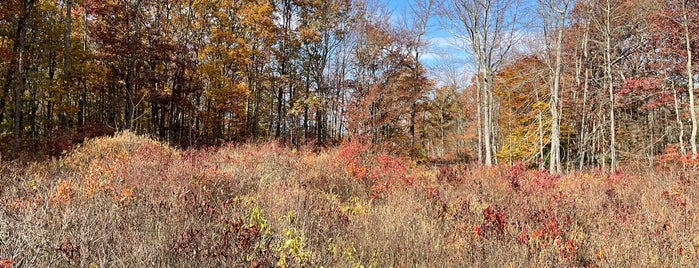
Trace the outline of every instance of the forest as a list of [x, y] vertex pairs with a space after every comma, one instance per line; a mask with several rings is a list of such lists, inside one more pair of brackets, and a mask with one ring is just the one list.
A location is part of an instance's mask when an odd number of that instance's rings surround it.
[[[697, 1], [577, 1], [549, 0], [516, 2], [512, 0], [414, 1], [402, 13], [375, 2], [342, 0], [324, 1], [187, 1], [183, 0], [65, 1], [11, 0], [0, 3], [0, 128], [6, 156], [21, 151], [56, 155], [85, 139], [128, 129], [182, 147], [216, 146], [225, 143], [278, 141], [291, 146], [331, 146], [356, 138], [382, 149], [420, 159], [440, 159], [478, 162], [485, 165], [523, 161], [559, 172], [591, 166], [615, 169], [620, 162], [653, 163], [664, 154], [696, 155], [697, 120], [694, 90], [696, 86], [699, 9]], [[441, 29], [447, 29], [468, 60], [460, 66], [434, 50], [429, 33]], [[438, 57], [437, 64], [425, 65], [425, 56]]]
[[699, 127], [695, 91], [699, 86], [699, 0], [225, 0], [1, 0], [0, 9], [0, 267], [445, 267], [699, 267], [699, 166], [697, 142]]

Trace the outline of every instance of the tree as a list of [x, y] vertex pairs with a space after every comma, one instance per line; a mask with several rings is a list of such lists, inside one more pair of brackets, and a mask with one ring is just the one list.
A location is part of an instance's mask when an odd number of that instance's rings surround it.
[[[411, 2], [410, 9], [410, 17], [412, 20], [405, 25], [406, 29], [411, 29], [412, 31], [408, 33], [410, 36], [410, 42], [408, 45], [414, 66], [411, 66], [413, 74], [413, 80], [417, 81], [419, 77], [421, 65], [420, 61], [423, 48], [424, 48], [423, 39], [427, 31], [429, 21], [434, 12], [436, 4], [436, 0], [416, 0], [415, 2]], [[417, 101], [413, 101], [411, 105], [410, 128], [411, 144], [414, 148], [416, 138], [415, 131], [417, 108], [418, 104]], [[415, 95], [419, 95], [426, 90], [419, 87], [419, 84], [415, 83], [413, 89]]]
[[437, 87], [434, 93], [434, 97], [429, 101], [428, 108], [429, 112], [427, 122], [431, 133], [435, 133], [432, 136], [436, 137], [438, 142], [435, 148], [435, 155], [439, 158], [443, 158], [452, 159], [459, 154], [457, 145], [458, 140], [453, 136], [458, 133], [457, 127], [458, 113], [460, 104], [458, 90], [455, 84], [450, 84]]
[[553, 148], [552, 140], [544, 138], [546, 131], [543, 126], [550, 127], [553, 123], [553, 115], [545, 117], [545, 112], [551, 104], [544, 101], [549, 96], [545, 90], [549, 82], [549, 69], [545, 62], [534, 55], [520, 58], [505, 66], [495, 77], [495, 95], [501, 99], [498, 124], [502, 135], [503, 145], [496, 156], [505, 161], [510, 165], [517, 161], [529, 162], [534, 160], [539, 161], [544, 161], [543, 149], [546, 144]]
[[[64, 88], [64, 92], [70, 92], [71, 70], [70, 62], [71, 52], [71, 39], [70, 41], [72, 31], [71, 27], [72, 19], [72, 0], [65, 0], [65, 7], [66, 11], [65, 16], [64, 39], [63, 78]], [[68, 125], [67, 115], [63, 114], [62, 117], [64, 117], [62, 124], [65, 132], [68, 128], [67, 123]]]
[[22, 0], [20, 3], [20, 10], [19, 19], [17, 23], [17, 27], [16, 36], [14, 40], [15, 44], [13, 48], [16, 54], [17, 75], [14, 94], [14, 129], [13, 131], [16, 142], [15, 148], [19, 148], [19, 140], [22, 136], [23, 127], [22, 118], [22, 100], [25, 89], [25, 72], [24, 74], [25, 57], [26, 35], [29, 27], [27, 23], [33, 11], [36, 0]]
[[[338, 47], [341, 41], [346, 37], [347, 33], [339, 28], [349, 20], [350, 3], [346, 1], [332, 0], [334, 1], [310, 1], [300, 5], [300, 20], [299, 33], [302, 51], [304, 79], [304, 94], [302, 103], [303, 113], [303, 138], [307, 140], [314, 138], [320, 144], [324, 144], [327, 136], [328, 114], [329, 110], [330, 86], [326, 78], [326, 73], [331, 55]], [[315, 123], [315, 133], [311, 133], [311, 123]], [[315, 111], [314, 120], [310, 116], [314, 109]]]
[[697, 34], [699, 31], [696, 26], [699, 21], [699, 14], [697, 14], [697, 10], [699, 10], [699, 5], [696, 1], [680, 0], [681, 24], [685, 43], [687, 82], [687, 90], [689, 94], [690, 114], [692, 122], [692, 129], [690, 141], [692, 150], [692, 159], [696, 159], [698, 151], [697, 150], [697, 133], [699, 124], [696, 111], [694, 91], [695, 90], [694, 75], [694, 63], [693, 50], [695, 49], [697, 41]]
[[[654, 13], [649, 17], [649, 21], [655, 31], [653, 37], [656, 42], [663, 42], [663, 48], [661, 52], [675, 60], [684, 63], [684, 82], [688, 96], [690, 121], [691, 123], [690, 142], [692, 158], [697, 158], [697, 137], [698, 121], [695, 100], [695, 63], [697, 60], [693, 53], [697, 50], [697, 45], [699, 30], [696, 26], [699, 21], [699, 14], [696, 12], [699, 7], [698, 1], [684, 0], [667, 0], [665, 1], [660, 1], [658, 6]], [[674, 72], [670, 74], [681, 75], [677, 72]], [[672, 71], [679, 71], [679, 69], [671, 69]]]
[[518, 3], [513, 0], [451, 0], [448, 5], [443, 8], [442, 12], [459, 32], [453, 32], [468, 43], [471, 55], [475, 62], [476, 85], [480, 105], [479, 112], [482, 118], [482, 124], [478, 127], [482, 130], [483, 144], [478, 146], [483, 148], [485, 155], [483, 161], [486, 166], [490, 166], [494, 164], [495, 131], [494, 118], [493, 120], [495, 101], [493, 94], [493, 86], [494, 76], [497, 70], [504, 65], [515, 42], [516, 36], [517, 11]]
[[137, 74], [142, 62], [143, 57], [147, 52], [143, 44], [144, 6], [149, 4], [148, 0], [114, 0], [93, 3], [92, 10], [96, 18], [93, 22], [93, 27], [98, 43], [105, 54], [105, 60], [116, 76], [120, 77], [125, 95], [124, 123], [123, 129], [133, 129], [136, 101], [135, 97], [138, 81]]
[[548, 172], [558, 174], [562, 172], [560, 149], [561, 144], [560, 115], [561, 111], [560, 96], [561, 80], [563, 64], [562, 60], [563, 44], [563, 38], [570, 1], [568, 0], [539, 0], [540, 10], [542, 16], [544, 35], [546, 48], [544, 58], [549, 70], [549, 83], [551, 100], [549, 106], [551, 113], [551, 143], [549, 168]]
[[575, 50], [568, 53], [578, 56], [575, 78], [577, 88], [582, 87], [583, 95], [584, 112], [582, 117], [585, 122], [580, 126], [589, 129], [581, 132], [585, 137], [588, 148], [595, 151], [583, 150], [605, 169], [609, 163], [610, 170], [615, 170], [618, 158], [617, 154], [618, 146], [617, 133], [627, 134], [626, 130], [619, 131], [620, 126], [625, 128], [627, 124], [618, 124], [619, 117], [634, 116], [630, 110], [624, 109], [617, 112], [617, 96], [624, 80], [638, 72], [639, 63], [629, 57], [643, 45], [645, 24], [641, 22], [645, 12], [643, 6], [631, 0], [618, 1], [614, 0], [591, 0], [577, 2], [573, 10], [574, 18], [573, 29], [582, 31], [577, 35], [571, 34], [571, 38], [580, 38], [579, 46], [568, 47]]
[[592, 10], [586, 7], [585, 3], [579, 2], [573, 8], [569, 25], [568, 30], [564, 32], [565, 36], [564, 41], [564, 52], [568, 54], [568, 58], [573, 59], [565, 63], [569, 66], [575, 66], [575, 68], [569, 68], [568, 72], [564, 72], [567, 76], [571, 76], [574, 83], [572, 87], [573, 91], [582, 91], [582, 94], [573, 94], [573, 96], [582, 95], [581, 99], [577, 98], [569, 100], [572, 110], [577, 110], [577, 113], [571, 113], [567, 119], [571, 122], [579, 123], [578, 132], [577, 153], [579, 160], [579, 168], [582, 169], [586, 162], [590, 153], [591, 133], [589, 133], [590, 116], [588, 100], [591, 98], [590, 89], [592, 70], [592, 58], [590, 52], [590, 38], [591, 24], [590, 19]]

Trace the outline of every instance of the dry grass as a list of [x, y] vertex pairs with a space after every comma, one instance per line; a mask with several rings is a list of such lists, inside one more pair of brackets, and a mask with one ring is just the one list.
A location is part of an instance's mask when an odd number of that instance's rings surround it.
[[652, 169], [609, 174], [598, 171], [553, 177], [518, 166], [510, 168], [480, 169], [461, 166], [433, 167], [415, 166], [407, 161], [380, 154], [370, 154], [360, 144], [350, 144], [321, 153], [288, 150], [274, 143], [179, 151], [143, 137], [123, 132], [115, 137], [92, 139], [61, 159], [22, 166], [5, 162], [0, 166], [0, 261], [11, 260], [24, 267], [104, 267], [119, 266], [152, 267], [166, 266], [227, 267], [235, 266], [266, 267], [273, 266], [310, 267], [537, 267], [588, 266], [592, 267], [699, 266], [698, 172], [679, 165], [666, 165]]

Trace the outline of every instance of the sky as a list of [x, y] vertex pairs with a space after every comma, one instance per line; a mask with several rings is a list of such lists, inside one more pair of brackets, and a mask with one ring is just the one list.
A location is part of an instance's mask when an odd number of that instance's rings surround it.
[[[425, 36], [428, 46], [421, 56], [421, 61], [428, 69], [431, 76], [437, 79], [444, 76], [444, 72], [449, 72], [451, 76], [457, 73], [467, 81], [473, 71], [471, 67], [473, 62], [470, 58], [463, 40], [454, 36], [441, 25], [437, 16], [433, 16]], [[393, 19], [396, 23], [400, 23], [405, 14], [409, 14], [410, 4], [416, 0], [377, 0], [387, 8], [392, 13]], [[518, 33], [523, 38], [513, 50], [518, 50], [522, 52], [531, 51], [532, 48], [537, 46], [536, 42], [532, 42], [538, 34], [538, 30], [530, 27], [526, 27], [519, 30]], [[529, 10], [537, 4], [532, 0], [524, 0], [520, 2], [520, 11], [525, 10]], [[532, 20], [537, 16], [530, 16], [527, 20]]]
[[[470, 71], [467, 53], [460, 47], [455, 45], [460, 41], [441, 26], [435, 15], [429, 23], [428, 29], [425, 35], [426, 40], [429, 45], [420, 57], [421, 62], [427, 67], [431, 76], [438, 79], [444, 76], [443, 72], [449, 72], [453, 75], [459, 75], [463, 77], [467, 77]], [[409, 13], [411, 0], [379, 0], [392, 14], [394, 22], [399, 23], [404, 15]]]

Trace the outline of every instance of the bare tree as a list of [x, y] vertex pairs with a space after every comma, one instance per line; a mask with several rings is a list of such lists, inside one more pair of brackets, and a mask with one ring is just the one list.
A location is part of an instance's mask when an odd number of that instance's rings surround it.
[[633, 61], [628, 59], [631, 54], [644, 44], [644, 35], [647, 31], [646, 26], [641, 20], [644, 16], [645, 9], [632, 1], [614, 0], [591, 0], [586, 8], [590, 10], [591, 35], [590, 42], [595, 47], [590, 51], [594, 51], [602, 58], [598, 66], [601, 67], [600, 77], [601, 85], [599, 94], [607, 94], [608, 116], [608, 153], [601, 163], [604, 169], [609, 159], [610, 170], [615, 172], [617, 165], [617, 117], [616, 112], [617, 99], [615, 90], [619, 87], [620, 83], [626, 80], [626, 75], [633, 72], [627, 64]]
[[483, 161], [486, 166], [491, 166], [495, 163], [493, 146], [495, 142], [495, 127], [493, 118], [495, 101], [493, 95], [493, 88], [494, 74], [505, 62], [508, 53], [515, 44], [518, 0], [450, 0], [442, 9], [443, 14], [452, 27], [448, 27], [456, 37], [463, 38], [468, 45], [468, 51], [473, 58], [476, 71], [476, 86], [479, 97], [479, 109], [478, 114], [482, 116], [482, 124], [478, 125], [482, 133], [482, 143], [478, 145], [485, 153]]
[[[686, 54], [687, 89], [689, 94], [690, 115], [692, 127], [690, 141], [692, 153], [692, 159], [696, 159], [697, 155], [697, 148], [696, 139], [698, 126], [694, 92], [693, 65], [692, 43], [690, 27], [691, 25], [689, 17], [692, 8], [687, 5], [690, 5], [689, 0], [680, 0], [682, 18], [681, 23], [684, 36]], [[696, 14], [696, 10], [697, 4], [694, 4], [694, 14]]]
[[612, 50], [613, 20], [614, 10], [610, 0], [606, 0], [603, 4], [602, 11], [603, 13], [602, 26], [604, 53], [604, 61], [605, 85], [608, 89], [609, 96], [610, 136], [610, 158], [611, 160], [610, 167], [614, 172], [616, 164], [616, 133], [615, 106], [614, 83], [614, 77], [612, 71], [612, 66], [614, 63], [612, 57]]
[[549, 173], [562, 173], [560, 150], [560, 119], [561, 107], [560, 98], [561, 76], [563, 64], [562, 61], [563, 37], [570, 0], [539, 0], [540, 10], [543, 21], [543, 27], [546, 49], [545, 61], [548, 66], [549, 72], [549, 82], [551, 97], [550, 101], [551, 121], [551, 144]]

